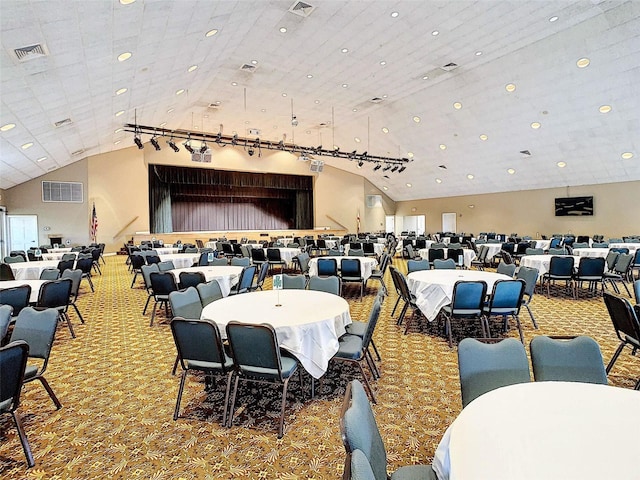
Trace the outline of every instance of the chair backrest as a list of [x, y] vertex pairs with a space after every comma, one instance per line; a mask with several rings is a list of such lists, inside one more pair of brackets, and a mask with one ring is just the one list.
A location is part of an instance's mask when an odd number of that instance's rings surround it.
[[25, 256], [19, 255], [11, 255], [9, 256], [5, 256], [4, 258], [4, 262], [8, 264], [13, 263], [18, 263], [25, 262], [26, 260]]
[[451, 258], [447, 258], [449, 259], [437, 259], [433, 260], [433, 265], [434, 269], [446, 269], [455, 270], [456, 268], [456, 262]]
[[72, 282], [71, 290], [71, 294], [74, 298], [78, 296], [79, 289], [82, 278], [82, 271], [79, 269], [66, 269], [62, 274], [60, 278], [63, 279], [69, 278]]
[[[93, 262], [92, 258], [86, 258], [82, 259], [78, 259], [76, 262], [76, 268], [82, 270], [83, 274], [87, 275], [91, 274]], [[144, 257], [141, 257], [143, 261], [141, 264], [136, 263], [140, 260], [136, 260], [137, 255], [132, 255], [132, 265], [133, 269], [140, 268], [143, 263], [144, 265]]]
[[530, 297], [534, 295], [535, 288], [539, 273], [538, 269], [532, 267], [520, 266], [516, 275], [516, 279], [524, 280], [525, 284], [524, 294]]
[[445, 257], [444, 249], [442, 248], [433, 248], [433, 244], [432, 246], [428, 251], [428, 258], [429, 262], [433, 263], [434, 260], [439, 259], [444, 259]]
[[640, 280], [635, 280], [633, 284], [635, 299], [636, 304], [640, 304]]
[[66, 270], [75, 268], [74, 267], [75, 259], [75, 255], [73, 254], [69, 254], [74, 256], [72, 257], [74, 258], [69, 258], [65, 259], [64, 257], [58, 262], [57, 269], [59, 270], [60, 274], [64, 273]]
[[610, 249], [607, 255], [605, 261], [606, 259], [607, 270], [611, 271], [613, 270], [616, 263], [619, 255], [621, 255], [617, 251]]
[[317, 263], [317, 272], [319, 276], [338, 276], [337, 267], [337, 263], [336, 259], [332, 258], [318, 258]]
[[409, 259], [407, 262], [407, 273], [411, 273], [415, 271], [429, 270], [430, 266], [428, 260], [424, 259], [420, 260]]
[[149, 265], [142, 265], [141, 270], [146, 288], [149, 289], [151, 288], [150, 274], [153, 272], [158, 272], [160, 271], [158, 265], [159, 264], [153, 264]]
[[530, 375], [529, 364], [523, 344], [514, 338], [507, 338], [495, 343], [484, 343], [472, 338], [464, 338], [459, 342], [458, 353], [459, 370], [463, 408], [467, 406], [471, 401], [483, 394], [500, 387], [520, 383], [530, 382]]
[[562, 247], [563, 248], [549, 248], [548, 253], [551, 255], [567, 255], [568, 252], [567, 252], [566, 248]]
[[233, 266], [244, 266], [242, 267], [249, 266], [251, 263], [251, 259], [247, 257], [232, 257], [230, 261], [230, 265]]
[[593, 248], [608, 248], [609, 246], [610, 245], [606, 242], [593, 242], [591, 246]]
[[605, 258], [599, 257], [581, 257], [578, 266], [577, 277], [602, 277], [604, 273], [605, 267]]
[[267, 261], [267, 259], [264, 251], [261, 247], [257, 249], [252, 249], [251, 252], [252, 260], [255, 262], [263, 262]]
[[534, 337], [530, 344], [530, 351], [535, 381], [564, 381], [603, 384], [607, 385], [607, 375], [598, 343], [590, 337], [580, 336], [570, 339], [556, 339], [541, 335]]
[[550, 260], [549, 274], [550, 276], [567, 277], [571, 277], [573, 273], [574, 263], [574, 257], [570, 256], [552, 256]]
[[453, 315], [481, 315], [487, 290], [487, 284], [483, 281], [457, 281], [454, 285], [452, 300], [451, 304]]
[[32, 290], [30, 285], [22, 285], [14, 287], [0, 290], [0, 304], [10, 305], [13, 310], [13, 316], [17, 316], [21, 310], [29, 305], [29, 301]]
[[308, 253], [304, 252], [301, 253], [297, 255], [297, 256], [300, 267], [301, 272], [304, 274], [308, 273], [309, 269], [309, 263], [310, 257]]
[[282, 365], [280, 352], [275, 331], [270, 324], [253, 324], [231, 321], [226, 324], [226, 331], [236, 371], [240, 374], [245, 376], [277, 380], [282, 380]]
[[213, 266], [227, 266], [228, 262], [227, 258], [223, 257], [214, 257], [210, 262], [209, 260], [208, 265]]
[[279, 248], [267, 248], [267, 253], [266, 251], [268, 261], [273, 262], [278, 262], [282, 261], [281, 257], [281, 253]]
[[329, 293], [332, 293], [336, 295], [340, 295], [340, 278], [334, 275], [334, 276], [323, 277], [317, 276], [310, 277], [308, 286], [309, 290], [321, 291]]
[[249, 265], [251, 266], [244, 267], [239, 277], [237, 288], [237, 293], [243, 293], [247, 292], [251, 288], [253, 284], [253, 280], [256, 273], [257, 265]]
[[[350, 465], [345, 465], [345, 472], [348, 467], [349, 469], [348, 473], [348, 478], [352, 480], [376, 480], [376, 478], [371, 465], [366, 455], [361, 450], [357, 449], [351, 453], [350, 461]], [[349, 461], [348, 456], [346, 461]]]
[[381, 307], [381, 297], [377, 296], [371, 309], [367, 323], [367, 327], [364, 334], [362, 342], [363, 348], [365, 350], [367, 349], [373, 337], [373, 334], [379, 318]]
[[12, 316], [13, 308], [11, 305], [4, 304], [0, 304], [0, 344], [2, 344], [2, 341], [7, 333]]
[[213, 302], [222, 298], [223, 296], [220, 286], [217, 280], [214, 279], [209, 282], [197, 284], [196, 288], [198, 292], [202, 306], [202, 308]]
[[[58, 319], [58, 312], [54, 309], [37, 310], [31, 307], [27, 307], [22, 309], [16, 320], [11, 336], [11, 341], [24, 340], [29, 346], [29, 357], [47, 360], [54, 342]], [[45, 366], [41, 368], [44, 370]]]
[[361, 383], [357, 380], [352, 380], [347, 386], [341, 412], [340, 427], [342, 439], [347, 455], [347, 461], [350, 462], [351, 456], [357, 450], [362, 452], [366, 458], [374, 475], [374, 480], [387, 480], [387, 456], [383, 440], [381, 436], [367, 395]]
[[330, 256], [343, 256], [343, 252], [337, 249], [329, 249], [328, 254]]
[[43, 270], [42, 270], [39, 277], [40, 280], [56, 280], [61, 277], [60, 276], [60, 272], [61, 271], [56, 268], [47, 268]]
[[540, 255], [544, 254], [544, 250], [541, 248], [529, 248], [531, 247], [525, 249], [525, 255]]
[[198, 284], [207, 282], [204, 273], [200, 272], [179, 272], [179, 286], [182, 290], [188, 287], [196, 287]]
[[364, 251], [362, 248], [350, 248], [348, 253], [350, 257], [351, 256], [357, 256], [362, 257], [360, 256], [365, 256], [365, 252]]
[[37, 304], [38, 308], [58, 308], [65, 307], [69, 304], [72, 285], [72, 280], [68, 278], [59, 280], [46, 282], [45, 281], [40, 288]]
[[0, 412], [13, 412], [18, 408], [19, 404], [23, 381], [28, 357], [29, 347], [26, 341], [17, 341], [9, 343], [5, 346], [0, 348]]
[[0, 281], [9, 280], [15, 280], [15, 277], [13, 271], [8, 263], [1, 263], [0, 266]]
[[[158, 268], [160, 272], [166, 272], [175, 269], [175, 266], [172, 260], [167, 260], [165, 261], [157, 262]], [[151, 257], [147, 257], [148, 259]]]
[[348, 278], [362, 278], [361, 268], [361, 264], [359, 259], [347, 258], [342, 258], [340, 264], [341, 276], [343, 279]]
[[585, 242], [574, 242], [572, 246], [574, 248], [572, 249], [583, 248], [589, 248], [589, 244]]
[[304, 275], [295, 275], [283, 274], [283, 289], [304, 289], [306, 285], [306, 279]]
[[173, 274], [169, 272], [151, 272], [150, 277], [151, 285], [154, 295], [159, 296], [157, 295], [164, 296], [168, 295], [172, 292], [178, 290], [175, 278]]
[[202, 306], [198, 292], [196, 288], [191, 286], [183, 290], [170, 292], [168, 296], [173, 316], [191, 319], [199, 319], [202, 312]]
[[618, 274], [625, 274], [631, 267], [633, 262], [633, 258], [634, 258], [632, 254], [623, 254], [625, 253], [619, 255], [617, 260], [614, 266], [613, 271]]
[[513, 277], [516, 271], [517, 266], [514, 263], [508, 264], [503, 261], [500, 261], [497, 268], [496, 272], [502, 274], [507, 275], [511, 277]]
[[451, 248], [451, 246], [449, 246], [446, 257], [448, 258], [446, 259], [451, 259], [457, 264], [463, 265], [462, 264], [462, 263], [464, 259], [464, 252], [462, 248]]
[[226, 359], [227, 359], [219, 330], [216, 324], [210, 320], [188, 319], [177, 316], [172, 319], [171, 324], [171, 328], [174, 340], [183, 369], [187, 369], [189, 363], [196, 364], [214, 364], [223, 372], [227, 372]]
[[625, 298], [605, 291], [603, 295], [605, 304], [617, 335], [620, 340], [626, 343], [629, 338], [640, 344], [640, 322], [634, 310], [629, 301]]
[[522, 280], [517, 280], [497, 280], [493, 286], [488, 308], [490, 314], [494, 315], [507, 314], [516, 314], [519, 312], [526, 283]]

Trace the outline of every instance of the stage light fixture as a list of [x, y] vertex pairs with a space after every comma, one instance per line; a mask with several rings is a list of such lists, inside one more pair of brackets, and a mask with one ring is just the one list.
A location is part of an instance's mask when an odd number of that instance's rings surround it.
[[406, 168], [405, 164], [404, 166], [403, 164], [398, 171], [398, 173], [402, 173]]
[[391, 172], [395, 172], [397, 171], [399, 167], [398, 165], [394, 165], [391, 170]]
[[255, 152], [254, 151], [253, 147], [249, 147], [248, 152], [246, 152], [250, 155], [248, 156], [253, 156]]
[[232, 145], [234, 146], [238, 145], [238, 137], [237, 133], [233, 135], [231, 142]]
[[285, 149], [284, 144], [284, 140], [280, 140], [278, 144], [278, 148], [279, 150], [283, 150]]
[[298, 126], [299, 123], [296, 116], [294, 115], [292, 115], [291, 125], [295, 127]]
[[190, 139], [187, 140], [187, 141], [183, 143], [183, 144], [185, 148], [189, 153], [194, 154], [195, 152], [195, 151], [192, 147], [190, 143]]
[[205, 141], [203, 141], [200, 149], [200, 153], [204, 154], [208, 149], [208, 147]]
[[150, 142], [157, 152], [161, 150], [161, 148], [156, 137], [155, 136], [150, 139]]
[[384, 168], [383, 167], [383, 171], [385, 171], [385, 172], [391, 169], [391, 165], [390, 164], [386, 164]]
[[221, 144], [222, 138], [222, 133], [220, 132], [219, 131], [216, 137], [215, 142], [216, 143], [219, 145]]
[[135, 135], [137, 136], [134, 136], [134, 142], [140, 150], [144, 148], [144, 146], [139, 136]]
[[364, 161], [362, 160], [361, 159], [358, 163], [358, 167], [360, 168], [364, 165]]
[[375, 167], [372, 169], [375, 171], [379, 170], [381, 168], [381, 164], [379, 163], [377, 163]]
[[166, 143], [175, 153], [179, 152], [179, 148], [175, 143], [173, 139], [173, 137], [171, 137]]

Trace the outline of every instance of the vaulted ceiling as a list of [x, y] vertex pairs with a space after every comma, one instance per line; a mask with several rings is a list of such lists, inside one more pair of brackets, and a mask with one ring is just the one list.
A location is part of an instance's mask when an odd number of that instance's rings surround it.
[[[640, 1], [554, 1], [308, 0], [237, 0], [93, 0], [1, 0], [0, 7], [1, 42], [0, 187], [6, 189], [86, 157], [133, 146], [133, 134], [119, 130], [127, 123], [229, 134], [275, 142], [282, 140], [304, 146], [336, 146], [345, 151], [414, 159], [400, 174], [340, 158], [322, 157], [326, 164], [365, 176], [394, 200], [403, 200], [624, 181], [640, 180]], [[292, 112], [300, 123], [292, 127]]]

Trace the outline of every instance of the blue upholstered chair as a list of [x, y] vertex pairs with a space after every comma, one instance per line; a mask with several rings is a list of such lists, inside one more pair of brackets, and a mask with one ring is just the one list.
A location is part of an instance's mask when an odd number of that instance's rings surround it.
[[572, 338], [554, 338], [546, 336], [537, 336], [530, 342], [530, 348], [533, 371], [535, 381], [564, 381], [603, 384], [607, 385], [607, 376], [600, 349], [596, 341], [586, 336], [580, 336]]

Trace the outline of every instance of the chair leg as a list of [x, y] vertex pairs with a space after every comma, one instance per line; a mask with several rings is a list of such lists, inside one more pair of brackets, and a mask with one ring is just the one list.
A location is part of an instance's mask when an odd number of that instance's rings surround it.
[[172, 370], [172, 375], [175, 375], [176, 373], [179, 362], [179, 355], [176, 355], [176, 360], [175, 358], [174, 364]]
[[148, 295], [143, 311], [143, 315], [145, 315], [151, 298], [152, 298], [152, 295]]
[[155, 317], [156, 310], [158, 302], [157, 299], [156, 301], [155, 299], [150, 322], [150, 327], [154, 325], [153, 324]]
[[47, 392], [54, 403], [56, 407], [56, 409], [60, 409], [62, 406], [61, 402], [59, 400], [50, 386], [48, 382], [45, 377], [41, 376], [34, 377], [39, 380]]
[[22, 445], [27, 462], [28, 467], [32, 467], [35, 466], [34, 458], [27, 438], [19, 416], [16, 411], [12, 411], [11, 413]]
[[381, 376], [379, 371], [371, 354], [369, 350], [367, 349], [365, 353], [365, 358], [370, 371], [371, 371], [373, 379], [376, 380], [380, 378]]
[[520, 339], [524, 346], [525, 343], [524, 340], [524, 335], [522, 329], [521, 323], [519, 317], [519, 315], [515, 314], [517, 315], [513, 315], [516, 320], [519, 333]]
[[395, 313], [396, 309], [401, 299], [401, 298], [399, 295], [394, 305], [394, 307], [391, 313], [391, 316], [392, 318]]
[[173, 419], [174, 421], [178, 419], [179, 413], [180, 405], [184, 387], [185, 382], [187, 374], [187, 370], [186, 370], [182, 373], [176, 404], [174, 411]]
[[613, 357], [612, 358], [606, 368], [606, 373], [608, 374], [617, 360], [625, 345], [625, 342], [621, 342], [620, 344], [614, 353]]
[[378, 404], [366, 374], [361, 364], [361, 362], [357, 361], [359, 362], [356, 362], [360, 371], [362, 377], [365, 383], [365, 386], [370, 396], [371, 400], [374, 404]]
[[71, 304], [74, 308], [76, 312], [76, 313], [83, 324], [85, 323], [85, 322], [75, 302], [71, 303]]
[[134, 275], [133, 280], [132, 278], [131, 288], [133, 288], [137, 277], [138, 272], [135, 272]]
[[529, 314], [535, 329], [538, 329], [537, 323], [531, 310], [528, 304], [525, 304], [525, 306]]
[[232, 425], [233, 418], [234, 414], [234, 410], [236, 397], [238, 385], [240, 379], [238, 375], [236, 375], [234, 386], [231, 398], [231, 402], [229, 408], [229, 412], [227, 420], [227, 424], [226, 426], [230, 428]]
[[94, 291], [94, 286], [90, 275], [89, 275], [86, 277], [90, 285], [91, 291], [94, 292], [95, 290]]
[[280, 415], [278, 431], [278, 439], [282, 438], [283, 434], [284, 424], [284, 416], [286, 404], [286, 396], [289, 379], [291, 377], [284, 379], [283, 387], [281, 407], [281, 411]]
[[76, 338], [75, 332], [74, 331], [73, 326], [67, 313], [62, 311], [59, 313], [59, 317], [58, 317], [60, 321], [66, 321], [68, 327], [70, 331], [72, 338]]
[[372, 338], [371, 341], [371, 345], [373, 348], [376, 354], [377, 360], [380, 361], [381, 361], [381, 357], [375, 344]]

